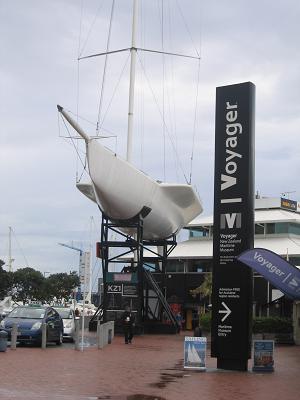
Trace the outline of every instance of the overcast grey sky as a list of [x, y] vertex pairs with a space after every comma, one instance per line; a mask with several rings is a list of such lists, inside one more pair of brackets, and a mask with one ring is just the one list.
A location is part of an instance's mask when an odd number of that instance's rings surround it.
[[[0, 0], [0, 169], [1, 191], [0, 224], [0, 258], [7, 260], [8, 250], [8, 226], [14, 228], [13, 245], [14, 268], [29, 265], [44, 272], [60, 272], [78, 268], [78, 253], [59, 246], [58, 242], [71, 243], [84, 248], [90, 240], [90, 217], [93, 216], [99, 233], [100, 216], [96, 207], [77, 191], [75, 186], [76, 172], [82, 173], [72, 142], [61, 137], [67, 133], [62, 123], [58, 123], [56, 104], [60, 104], [75, 113], [79, 103], [79, 115], [91, 121], [96, 122], [104, 57], [80, 61], [79, 97], [77, 96], [78, 54], [85, 55], [105, 51], [111, 0]], [[282, 192], [293, 191], [291, 198], [300, 199], [299, 175], [300, 167], [300, 99], [300, 45], [300, 2], [296, 0], [267, 1], [219, 0], [165, 0], [163, 18], [165, 28], [163, 32], [165, 50], [195, 55], [199, 52], [201, 61], [194, 150], [193, 181], [203, 202], [205, 214], [211, 214], [213, 206], [215, 87], [251, 80], [256, 86], [256, 160], [255, 187], [262, 195], [278, 197]], [[172, 135], [185, 174], [189, 176], [193, 133], [197, 75], [197, 61], [175, 58], [162, 60], [162, 56], [139, 53], [137, 71], [137, 89], [134, 157], [136, 165], [156, 179], [185, 182], [168, 137]], [[109, 57], [102, 113], [105, 117], [103, 124], [104, 130], [118, 137], [105, 140], [107, 145], [124, 156], [127, 121], [128, 53]], [[161, 1], [142, 0], [140, 10], [140, 21], [138, 31], [138, 46], [162, 50]], [[131, 0], [116, 0], [110, 48], [130, 47]], [[95, 133], [95, 126], [79, 120], [90, 135]], [[166, 137], [165, 162], [163, 155], [163, 133]], [[162, 116], [163, 109], [167, 128], [163, 129]], [[96, 234], [93, 223], [92, 235], [94, 241]], [[117, 93], [111, 98], [118, 81]], [[162, 86], [163, 74], [166, 82]]]

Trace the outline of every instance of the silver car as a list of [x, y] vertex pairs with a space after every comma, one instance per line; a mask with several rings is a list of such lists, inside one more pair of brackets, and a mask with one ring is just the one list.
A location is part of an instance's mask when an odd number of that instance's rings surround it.
[[64, 330], [63, 334], [63, 338], [69, 340], [74, 341], [75, 337], [75, 317], [74, 310], [70, 308], [64, 307], [53, 307], [59, 314], [61, 317], [63, 321]]

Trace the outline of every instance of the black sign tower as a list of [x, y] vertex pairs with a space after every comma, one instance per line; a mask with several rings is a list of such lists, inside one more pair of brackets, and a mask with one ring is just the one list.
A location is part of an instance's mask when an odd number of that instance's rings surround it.
[[243, 251], [253, 247], [254, 237], [254, 116], [255, 86], [249, 82], [228, 86], [218, 87], [216, 91], [216, 126], [215, 151], [214, 226], [213, 255], [214, 262], [213, 273], [212, 347], [212, 356], [217, 358], [217, 368], [245, 371], [251, 354], [252, 289], [252, 274], [249, 268], [237, 261], [236, 257]]

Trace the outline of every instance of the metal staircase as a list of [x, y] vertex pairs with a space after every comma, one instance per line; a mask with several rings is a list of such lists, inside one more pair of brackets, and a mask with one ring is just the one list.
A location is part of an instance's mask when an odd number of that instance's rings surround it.
[[[149, 270], [145, 269], [144, 270], [144, 277], [146, 281], [153, 290], [157, 296], [158, 302], [161, 307], [161, 311], [165, 313], [166, 316], [175, 329], [178, 331], [180, 330], [180, 327], [178, 322], [169, 304], [163, 294], [158, 284], [154, 278]], [[155, 317], [154, 313], [150, 311], [150, 315], [151, 313], [153, 317]], [[149, 312], [149, 308], [148, 306], [148, 310]]]
[[89, 331], [96, 331], [97, 329], [97, 324], [98, 320], [102, 320], [103, 314], [103, 303], [101, 303], [98, 307], [95, 313], [91, 318], [89, 322]]

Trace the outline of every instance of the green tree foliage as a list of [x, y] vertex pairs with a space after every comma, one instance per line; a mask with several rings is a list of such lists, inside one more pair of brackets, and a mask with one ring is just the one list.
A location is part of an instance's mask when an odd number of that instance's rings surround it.
[[207, 273], [205, 276], [203, 283], [198, 287], [192, 290], [190, 290], [190, 292], [195, 298], [198, 293], [203, 298], [208, 298], [208, 304], [212, 303], [211, 302], [212, 286], [212, 273]]
[[80, 281], [77, 273], [74, 271], [69, 274], [63, 273], [53, 274], [46, 278], [44, 277], [42, 273], [32, 268], [23, 268], [19, 269], [14, 272], [6, 272], [0, 265], [0, 299], [11, 294], [14, 301], [21, 301], [24, 303], [31, 301], [39, 301], [47, 304], [55, 299], [58, 301], [69, 298], [76, 287], [80, 286]]
[[43, 285], [44, 278], [41, 272], [35, 270], [35, 269], [27, 267], [28, 268], [23, 268], [16, 270], [13, 274], [13, 299], [16, 301], [22, 301], [24, 304], [30, 300], [34, 300], [41, 301], [43, 296], [41, 289]]
[[60, 273], [51, 275], [46, 279], [44, 292], [45, 291], [48, 297], [47, 300], [49, 301], [55, 298], [59, 301], [64, 299], [68, 299], [71, 295], [74, 289], [80, 285], [80, 281], [77, 273], [74, 271], [69, 274], [65, 273]]
[[11, 291], [12, 287], [12, 273], [10, 272], [5, 271], [2, 267], [3, 264], [4, 266], [4, 261], [2, 265], [0, 265], [0, 299], [1, 299], [9, 295]]

